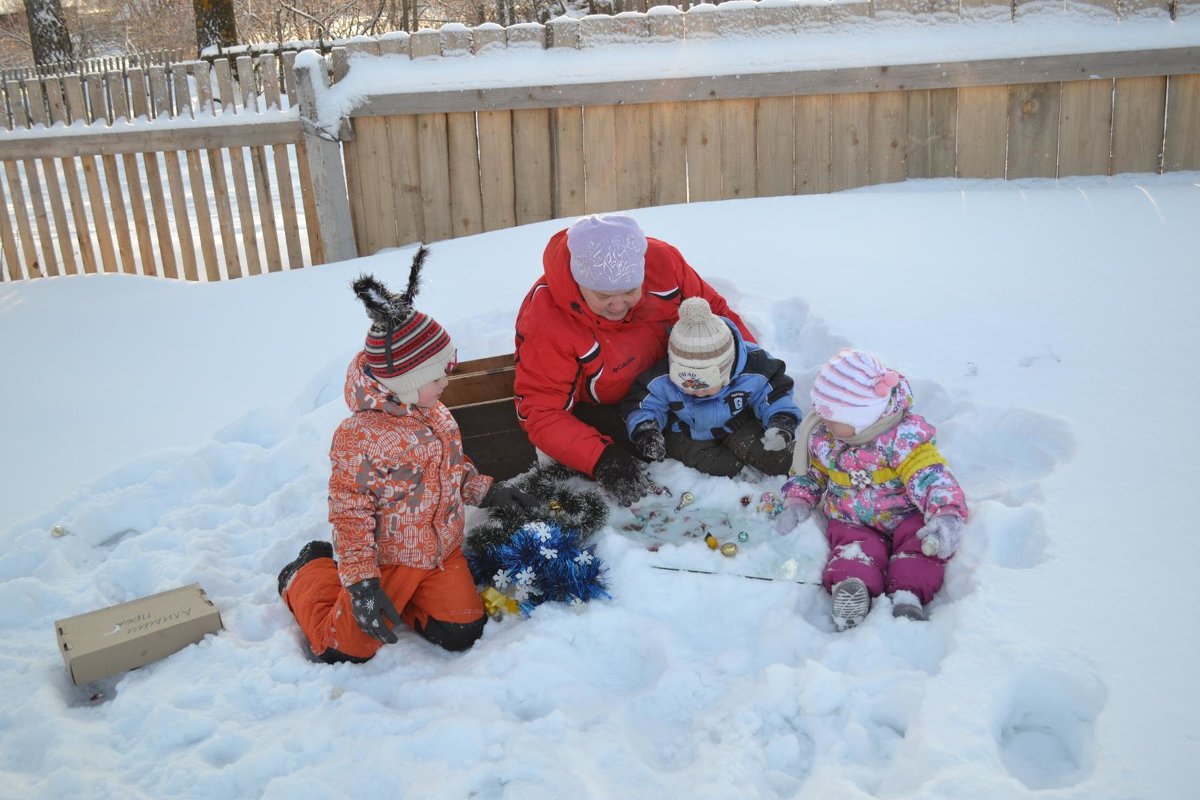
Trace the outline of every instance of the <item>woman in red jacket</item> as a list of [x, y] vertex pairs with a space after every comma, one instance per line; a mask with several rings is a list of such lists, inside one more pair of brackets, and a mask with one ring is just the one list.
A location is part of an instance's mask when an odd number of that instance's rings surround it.
[[544, 273], [525, 298], [516, 320], [516, 363], [515, 390], [518, 418], [534, 446], [556, 461], [590, 475], [626, 506], [645, 494], [648, 488], [617, 409], [638, 375], [666, 356], [669, 327], [677, 321], [679, 304], [689, 296], [707, 299], [713, 313], [730, 319], [749, 343], [756, 340], [722, 297], [694, 271], [674, 246], [646, 236], [632, 217], [623, 214], [585, 216], [551, 238], [543, 255]]

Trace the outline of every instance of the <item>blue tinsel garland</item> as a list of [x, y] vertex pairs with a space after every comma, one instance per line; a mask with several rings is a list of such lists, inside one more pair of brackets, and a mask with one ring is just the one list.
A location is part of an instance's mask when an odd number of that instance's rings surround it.
[[560, 601], [575, 604], [589, 601], [594, 598], [610, 598], [606, 581], [606, 567], [596, 555], [594, 546], [583, 546], [579, 533], [572, 529], [564, 530], [552, 522], [533, 522], [524, 525], [512, 534], [506, 543], [467, 553], [468, 563], [477, 584], [491, 586], [516, 600], [527, 616], [535, 606], [547, 601]]

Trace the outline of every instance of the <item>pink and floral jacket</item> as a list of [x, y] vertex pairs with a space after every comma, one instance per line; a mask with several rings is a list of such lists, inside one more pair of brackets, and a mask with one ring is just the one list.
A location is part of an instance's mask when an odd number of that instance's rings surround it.
[[820, 503], [827, 518], [890, 533], [905, 518], [919, 511], [928, 520], [940, 514], [952, 514], [966, 520], [968, 512], [963, 491], [936, 448], [936, 430], [925, 419], [912, 411], [912, 393], [907, 381], [902, 378], [894, 390], [884, 416], [903, 411], [904, 415], [899, 424], [870, 442], [854, 445], [831, 436], [823, 423], [816, 424], [809, 439], [807, 471], [788, 480], [781, 489], [787, 503], [801, 503], [811, 508]]
[[380, 575], [379, 566], [402, 565], [424, 569], [437, 567], [462, 543], [464, 535], [464, 503], [479, 504], [493, 480], [479, 473], [463, 451], [459, 427], [447, 408], [440, 403], [428, 409], [400, 402], [367, 371], [365, 357], [360, 352], [348, 367], [344, 398], [353, 413], [336, 428], [330, 449], [329, 514], [340, 578], [345, 586]]

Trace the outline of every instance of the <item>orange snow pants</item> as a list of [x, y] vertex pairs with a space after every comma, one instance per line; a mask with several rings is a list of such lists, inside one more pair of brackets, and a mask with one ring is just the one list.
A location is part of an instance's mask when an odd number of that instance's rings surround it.
[[[420, 569], [398, 565], [381, 567], [380, 585], [398, 610], [404, 623], [428, 639], [450, 650], [466, 650], [481, 635], [487, 616], [461, 548], [456, 550], [444, 561], [443, 568]], [[321, 661], [367, 661], [385, 644], [363, 632], [354, 619], [350, 593], [342, 586], [335, 561], [330, 558], [317, 558], [300, 568], [282, 597], [296, 618], [314, 656]]]

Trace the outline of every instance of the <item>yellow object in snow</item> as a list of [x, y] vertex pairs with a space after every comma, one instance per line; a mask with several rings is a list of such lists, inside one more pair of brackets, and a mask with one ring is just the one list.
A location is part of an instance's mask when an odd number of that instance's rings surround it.
[[493, 619], [498, 619], [506, 611], [513, 614], [519, 613], [520, 607], [515, 600], [492, 587], [488, 587], [480, 592], [486, 611]]

